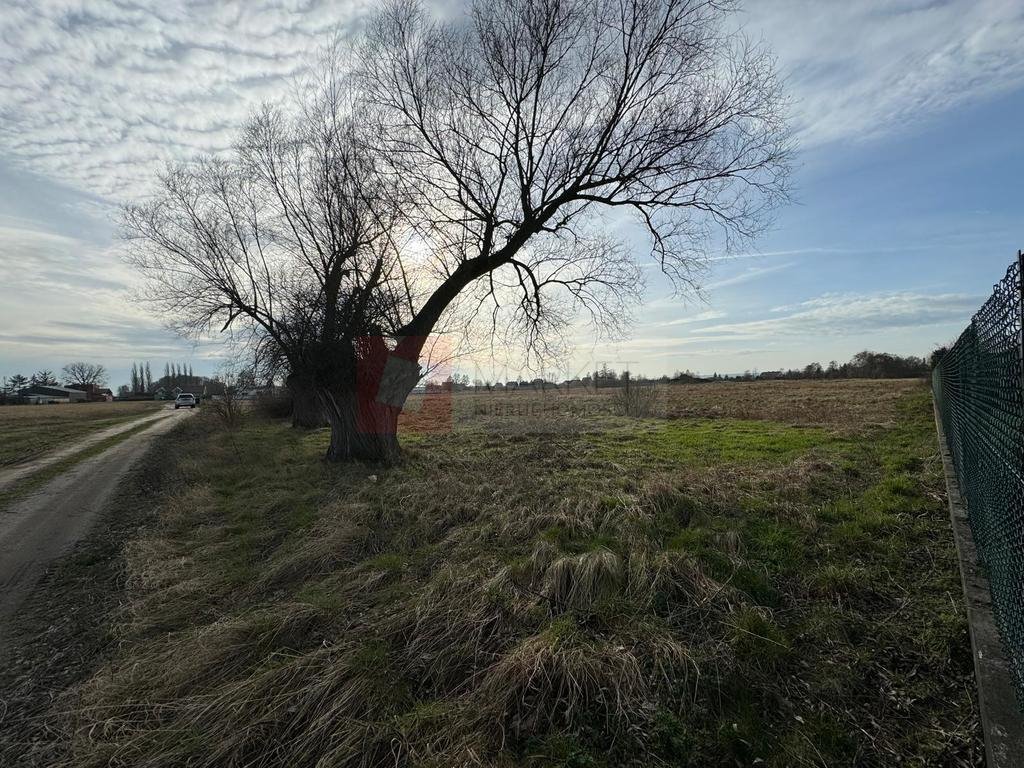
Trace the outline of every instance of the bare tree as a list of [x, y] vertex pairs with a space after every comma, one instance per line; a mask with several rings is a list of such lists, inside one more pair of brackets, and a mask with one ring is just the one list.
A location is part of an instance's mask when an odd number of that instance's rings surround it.
[[77, 387], [86, 387], [90, 386], [101, 387], [107, 384], [107, 372], [103, 365], [89, 363], [81, 361], [77, 361], [65, 365], [62, 370], [65, 382], [68, 386]]
[[391, 458], [398, 452], [397, 419], [422, 370], [419, 364], [430, 336], [451, 319], [488, 322], [492, 334], [517, 339], [538, 355], [581, 310], [597, 330], [620, 328], [643, 283], [632, 252], [611, 235], [610, 211], [631, 212], [649, 235], [655, 261], [682, 291], [699, 286], [706, 248], [755, 236], [785, 192], [789, 145], [780, 91], [769, 54], [723, 31], [732, 4], [718, 0], [495, 0], [472, 3], [467, 23], [436, 24], [415, 0], [397, 0], [376, 17], [366, 34], [355, 78], [358, 109], [351, 110], [336, 57], [294, 113], [267, 106], [250, 121], [233, 157], [167, 173], [158, 200], [126, 210], [127, 229], [139, 239], [133, 261], [153, 278], [156, 298], [189, 330], [203, 332], [215, 324], [242, 332], [266, 358], [286, 360], [293, 392], [315, 392], [333, 427], [329, 458]]
[[468, 23], [443, 24], [432, 20], [417, 0], [396, 0], [375, 19], [363, 50], [360, 78], [378, 155], [385, 159], [412, 225], [430, 248], [434, 286], [397, 334], [396, 352], [414, 360], [416, 348], [456, 302], [490, 315], [493, 330], [509, 329], [543, 352], [546, 336], [582, 308], [598, 328], [616, 327], [641, 282], [630, 253], [609, 236], [608, 214], [615, 209], [631, 213], [646, 231], [657, 266], [683, 291], [698, 288], [709, 244], [727, 248], [757, 235], [786, 193], [790, 144], [782, 95], [769, 52], [725, 31], [734, 4], [717, 0], [479, 0], [471, 5]]
[[[149, 277], [150, 298], [176, 319], [180, 331], [199, 335], [213, 328], [232, 330], [240, 341], [255, 348], [257, 360], [288, 371], [297, 422], [322, 425], [324, 404], [343, 401], [355, 388], [357, 347], [366, 346], [360, 338], [391, 336], [399, 324], [398, 306], [406, 289], [394, 237], [397, 230], [393, 197], [381, 188], [374, 159], [363, 151], [351, 110], [351, 99], [330, 58], [293, 108], [266, 106], [249, 119], [230, 159], [210, 160], [172, 170], [162, 177], [160, 194], [148, 203], [127, 207], [123, 215], [127, 234], [135, 245], [129, 259]], [[363, 448], [353, 436], [352, 445], [337, 455], [375, 455], [373, 446]]]

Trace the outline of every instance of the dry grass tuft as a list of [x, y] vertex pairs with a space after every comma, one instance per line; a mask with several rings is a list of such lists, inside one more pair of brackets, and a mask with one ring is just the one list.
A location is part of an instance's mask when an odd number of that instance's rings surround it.
[[488, 702], [486, 719], [518, 738], [526, 734], [543, 734], [553, 730], [578, 728], [584, 721], [597, 724], [610, 735], [622, 732], [644, 721], [644, 704], [652, 699], [650, 684], [641, 662], [635, 654], [620, 646], [605, 642], [594, 642], [571, 630], [559, 628], [524, 640], [486, 671], [479, 693], [481, 702]]
[[624, 582], [624, 571], [620, 557], [604, 548], [574, 556], [564, 556], [554, 560], [547, 568], [542, 579], [541, 594], [551, 603], [553, 611], [560, 612], [568, 609], [585, 611], [591, 609], [600, 601], [620, 593]]
[[371, 532], [367, 526], [344, 520], [331, 519], [330, 523], [321, 522], [305, 537], [280, 557], [274, 559], [253, 584], [254, 589], [261, 592], [287, 584], [300, 584], [309, 580], [321, 578], [334, 572], [340, 567], [356, 563], [364, 559], [369, 551]]

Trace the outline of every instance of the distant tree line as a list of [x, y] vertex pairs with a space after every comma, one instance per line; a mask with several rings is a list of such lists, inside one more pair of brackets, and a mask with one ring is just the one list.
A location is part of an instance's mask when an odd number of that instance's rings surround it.
[[867, 351], [858, 353], [848, 362], [842, 364], [832, 360], [826, 367], [816, 362], [797, 369], [762, 371], [750, 370], [737, 374], [725, 374], [715, 373], [710, 376], [701, 376], [689, 370], [679, 371], [653, 378], [626, 370], [619, 372], [604, 364], [598, 369], [581, 377], [557, 381], [541, 377], [530, 379], [511, 379], [504, 382], [476, 379], [471, 384], [468, 375], [454, 374], [441, 381], [427, 381], [426, 388], [427, 392], [472, 390], [483, 391], [566, 389], [579, 387], [591, 389], [621, 388], [629, 384], [648, 385], [654, 383], [694, 383], [714, 381], [799, 380], [867, 378], [877, 379], [900, 378], [913, 378], [926, 376], [945, 350], [939, 349], [928, 358]]
[[[50, 369], [42, 369], [29, 376], [18, 373], [0, 378], [0, 403], [17, 402], [23, 399], [18, 393], [31, 386], [61, 386], [90, 392], [106, 389], [109, 377], [105, 365], [79, 361], [75, 361], [63, 366], [60, 378]], [[154, 379], [150, 361], [132, 362], [129, 382], [118, 387], [117, 392], [118, 397], [144, 396], [153, 394], [161, 388], [170, 391], [174, 389], [203, 388], [209, 381], [217, 381], [216, 376], [212, 379], [194, 374], [191, 364], [175, 363], [165, 363], [163, 377]]]
[[62, 370], [63, 384], [51, 369], [42, 369], [27, 377], [20, 373], [0, 378], [0, 403], [19, 402], [21, 391], [31, 386], [64, 387], [90, 392], [105, 387], [107, 382], [107, 372], [103, 365], [79, 361], [75, 361], [64, 366]]
[[[91, 387], [104, 387], [107, 382], [107, 373], [104, 366], [80, 361], [76, 361], [65, 365], [62, 370], [63, 378], [63, 386], [76, 389], [85, 389]], [[27, 377], [19, 373], [0, 379], [0, 393], [11, 395], [16, 394], [21, 390], [31, 386], [62, 386], [61, 380], [57, 377], [51, 369], [42, 369]]]
[[[504, 382], [478, 379], [471, 381], [468, 375], [455, 373], [442, 380], [429, 380], [425, 386], [427, 392], [478, 391], [499, 391], [527, 389], [618, 388], [631, 383], [642, 385], [654, 383], [689, 383], [715, 381], [794, 380], [869, 378], [913, 378], [927, 375], [945, 352], [945, 348], [939, 348], [927, 358], [866, 351], [858, 353], [847, 363], [830, 362], [826, 367], [816, 361], [798, 369], [762, 371], [753, 370], [738, 374], [714, 374], [710, 377], [701, 377], [689, 370], [666, 374], [655, 379], [626, 371], [617, 372], [606, 364], [582, 377], [558, 381], [543, 377], [510, 379]], [[149, 361], [132, 363], [130, 384], [120, 385], [118, 392], [119, 397], [151, 394], [162, 388], [166, 390], [200, 388], [207, 382], [219, 380], [194, 375], [191, 364], [165, 363], [163, 377], [153, 380]], [[106, 385], [107, 375], [104, 366], [77, 362], [64, 366], [65, 384], [74, 388], [100, 387]], [[27, 377], [17, 374], [0, 379], [0, 396], [6, 401], [16, 396], [20, 390], [33, 385], [57, 386], [61, 383], [51, 370], [43, 369]], [[257, 375], [249, 368], [239, 374], [236, 385], [243, 390], [258, 387]]]
[[154, 380], [149, 360], [145, 362], [132, 363], [129, 383], [119, 388], [119, 396], [151, 394], [162, 388], [168, 390], [200, 386], [206, 379], [201, 376], [195, 376], [191, 364], [173, 363], [165, 362], [163, 376]]
[[913, 378], [927, 375], [930, 370], [929, 360], [923, 357], [898, 355], [864, 350], [854, 355], [849, 362], [840, 364], [834, 360], [824, 367], [818, 362], [811, 363], [800, 369], [793, 369], [761, 372], [755, 376], [746, 375], [742, 378], [756, 378], [761, 380], [790, 379], [838, 379], [861, 378], [881, 379], [896, 378]]

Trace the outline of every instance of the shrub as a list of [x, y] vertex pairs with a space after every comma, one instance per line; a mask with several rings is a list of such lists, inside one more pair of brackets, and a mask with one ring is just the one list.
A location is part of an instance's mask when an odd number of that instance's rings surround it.
[[644, 418], [653, 415], [659, 392], [657, 387], [652, 384], [635, 384], [621, 388], [613, 395], [612, 400], [615, 410], [622, 415], [638, 418]]
[[292, 398], [286, 391], [273, 391], [262, 391], [257, 394], [253, 404], [254, 411], [261, 416], [268, 419], [283, 419], [292, 415]]
[[228, 430], [234, 430], [241, 426], [244, 417], [243, 410], [244, 404], [241, 398], [241, 393], [234, 387], [226, 387], [223, 395], [212, 398], [208, 402], [207, 408]]

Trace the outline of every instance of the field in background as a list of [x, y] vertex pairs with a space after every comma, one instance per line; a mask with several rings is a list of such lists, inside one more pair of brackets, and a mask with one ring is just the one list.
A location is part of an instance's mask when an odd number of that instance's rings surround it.
[[927, 387], [918, 381], [744, 383], [667, 387], [659, 396], [661, 417], [640, 420], [614, 415], [609, 393], [456, 394], [448, 410], [422, 405], [403, 418], [406, 459], [394, 468], [324, 465], [327, 431], [305, 433], [251, 416], [238, 432], [224, 432], [202, 413], [171, 437], [181, 490], [161, 506], [160, 518], [127, 549], [128, 602], [114, 629], [120, 655], [62, 707], [76, 711], [69, 765], [419, 765], [702, 766], [977, 765], [981, 759], [969, 642]]
[[151, 401], [123, 402], [115, 402], [42, 405], [24, 405], [0, 407], [0, 466], [13, 465], [63, 447], [69, 442], [91, 433], [144, 415], [166, 404]]
[[[852, 430], [892, 425], [896, 416], [894, 405], [905, 394], [921, 390], [922, 383], [914, 378], [882, 381], [870, 380], [729, 382], [659, 385], [653, 401], [653, 415], [663, 418], [727, 418], [778, 421], [798, 425], [816, 425]], [[505, 392], [465, 390], [450, 395], [454, 425], [489, 428], [502, 424], [513, 429], [527, 422], [531, 429], [573, 430], [575, 419], [591, 420], [595, 425], [604, 425], [603, 418], [620, 416], [615, 401], [616, 389], [535, 389]], [[427, 397], [414, 395], [404, 416], [404, 424], [411, 428], [435, 426], [429, 422], [421, 425], [419, 412]], [[550, 422], [548, 416], [558, 417]]]

